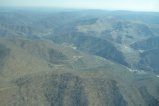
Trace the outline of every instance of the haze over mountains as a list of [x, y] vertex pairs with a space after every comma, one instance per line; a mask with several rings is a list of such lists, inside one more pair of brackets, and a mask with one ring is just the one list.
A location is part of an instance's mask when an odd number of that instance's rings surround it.
[[141, 12], [119, 11], [86, 10], [70, 10], [54, 9], [50, 10], [32, 9], [3, 9], [0, 10], [0, 105], [5, 106], [84, 106], [158, 106], [159, 104], [159, 54], [159, 13], [155, 12]]

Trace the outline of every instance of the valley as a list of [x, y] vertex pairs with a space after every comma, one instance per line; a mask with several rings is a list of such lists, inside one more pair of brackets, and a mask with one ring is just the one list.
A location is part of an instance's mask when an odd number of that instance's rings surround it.
[[143, 12], [121, 11], [84, 10], [70, 10], [54, 9], [47, 11], [40, 10], [20, 9], [1, 9], [0, 12], [0, 106], [159, 106], [159, 69], [158, 65], [159, 61], [159, 39], [159, 13], [155, 12]]

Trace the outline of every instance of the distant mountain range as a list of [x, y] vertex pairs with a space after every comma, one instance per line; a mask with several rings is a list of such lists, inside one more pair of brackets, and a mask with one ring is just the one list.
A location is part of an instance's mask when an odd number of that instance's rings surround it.
[[3, 106], [159, 106], [159, 65], [158, 67], [159, 60], [159, 13], [151, 12], [110, 11], [90, 10], [53, 10], [45, 11], [37, 10], [17, 9], [13, 10], [7, 9], [1, 9], [0, 12], [0, 105]]

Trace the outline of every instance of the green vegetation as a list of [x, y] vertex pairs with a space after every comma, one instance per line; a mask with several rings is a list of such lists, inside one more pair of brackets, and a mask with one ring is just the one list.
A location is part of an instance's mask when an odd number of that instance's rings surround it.
[[159, 13], [130, 12], [126, 11], [103, 11], [95, 10], [91, 11], [89, 10], [63, 11], [63, 10], [43, 12], [24, 10], [19, 11], [13, 10], [4, 11], [0, 10], [0, 106], [159, 106], [159, 78], [158, 74], [159, 66], [158, 68], [159, 56], [158, 44]]

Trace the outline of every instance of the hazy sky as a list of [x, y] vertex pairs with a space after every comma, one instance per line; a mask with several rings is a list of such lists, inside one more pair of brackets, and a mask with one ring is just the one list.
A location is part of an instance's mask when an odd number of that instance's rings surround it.
[[159, 0], [0, 0], [0, 6], [27, 6], [50, 7], [64, 7], [75, 8], [86, 8], [101, 9], [105, 9], [122, 10], [127, 10], [144, 11], [159, 11]]

